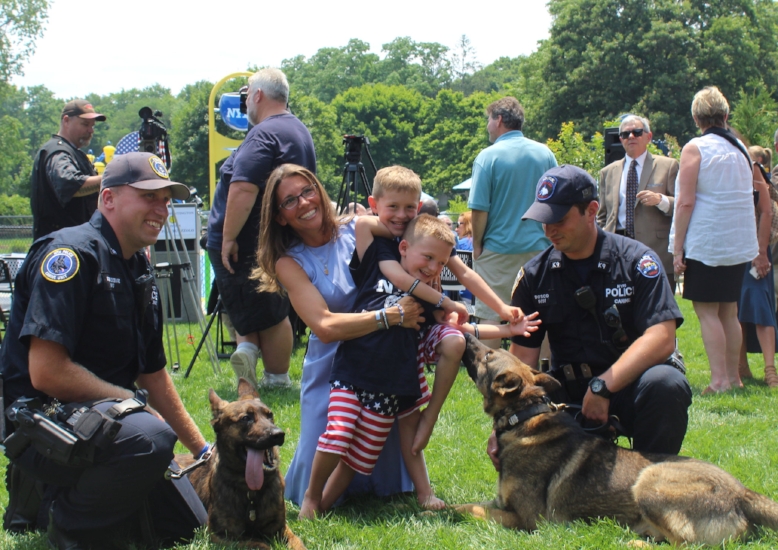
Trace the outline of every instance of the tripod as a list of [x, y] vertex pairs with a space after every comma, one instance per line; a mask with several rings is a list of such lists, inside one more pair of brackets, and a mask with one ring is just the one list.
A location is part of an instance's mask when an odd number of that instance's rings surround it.
[[374, 175], [377, 171], [376, 167], [369, 149], [369, 140], [366, 136], [348, 135], [344, 135], [343, 144], [346, 146], [345, 155], [346, 162], [344, 168], [342, 181], [338, 196], [337, 206], [338, 212], [345, 212], [351, 202], [351, 193], [353, 192], [355, 201], [358, 197], [360, 189], [359, 185], [360, 179], [366, 196], [372, 195], [372, 186], [367, 177], [363, 163], [361, 161], [362, 146], [364, 143], [364, 148], [373, 170]]
[[[171, 270], [178, 267], [181, 271], [182, 290], [182, 306], [186, 303], [186, 296], [194, 306], [193, 309], [203, 336], [197, 350], [205, 343], [211, 362], [214, 373], [221, 373], [218, 357], [213, 343], [208, 334], [201, 309], [198, 289], [196, 287], [196, 277], [191, 262], [189, 262], [182, 231], [176, 214], [174, 204], [170, 203], [172, 216], [166, 219], [164, 229], [165, 235], [166, 252], [168, 263], [154, 265], [157, 272], [161, 274], [163, 281], [167, 274], [169, 309], [165, 319], [170, 322], [173, 318], [172, 286], [170, 282]], [[172, 219], [178, 233], [179, 241], [178, 245], [168, 219]], [[197, 352], [193, 357], [184, 377], [188, 376], [197, 357]], [[187, 256], [186, 262], [182, 259], [178, 246]], [[176, 334], [176, 352], [178, 358], [178, 343]], [[168, 347], [170, 351], [170, 344], [168, 335]]]

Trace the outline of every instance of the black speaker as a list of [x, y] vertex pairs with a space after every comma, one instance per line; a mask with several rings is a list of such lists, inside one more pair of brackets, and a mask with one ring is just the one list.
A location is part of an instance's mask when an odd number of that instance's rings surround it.
[[625, 156], [625, 150], [618, 137], [619, 127], [613, 127], [611, 128], [606, 128], [604, 132], [604, 165], [606, 166], [613, 162], [623, 159]]

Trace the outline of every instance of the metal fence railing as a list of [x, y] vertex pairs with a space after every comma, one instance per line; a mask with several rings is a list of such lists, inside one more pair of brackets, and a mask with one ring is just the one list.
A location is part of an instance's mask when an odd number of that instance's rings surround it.
[[32, 216], [0, 216], [0, 254], [17, 253], [26, 253], [33, 242], [32, 233], [32, 228], [33, 220]]

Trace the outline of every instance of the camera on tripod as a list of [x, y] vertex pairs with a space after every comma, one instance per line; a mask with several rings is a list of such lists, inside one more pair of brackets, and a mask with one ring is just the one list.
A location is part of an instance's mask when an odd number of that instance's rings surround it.
[[346, 146], [345, 157], [347, 163], [358, 163], [361, 161], [362, 149], [363, 144], [369, 146], [370, 143], [368, 137], [363, 135], [344, 135], [342, 144]]
[[147, 106], [140, 109], [138, 113], [142, 121], [139, 131], [139, 138], [138, 151], [151, 153], [160, 157], [164, 162], [169, 170], [171, 166], [168, 144], [168, 136], [166, 127], [160, 118], [164, 115], [160, 110], [153, 111]]

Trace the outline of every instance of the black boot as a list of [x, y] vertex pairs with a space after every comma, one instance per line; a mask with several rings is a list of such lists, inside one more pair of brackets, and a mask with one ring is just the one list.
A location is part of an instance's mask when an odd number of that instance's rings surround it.
[[9, 496], [9, 501], [3, 519], [4, 530], [18, 533], [35, 530], [37, 526], [37, 519], [41, 503], [43, 488], [43, 484], [12, 463], [8, 463], [6, 474], [6, 484]]
[[49, 513], [49, 521], [47, 534], [49, 547], [55, 550], [88, 550], [89, 546], [82, 544], [69, 533], [57, 526], [54, 520], [53, 513], [54, 505], [53, 503]]

